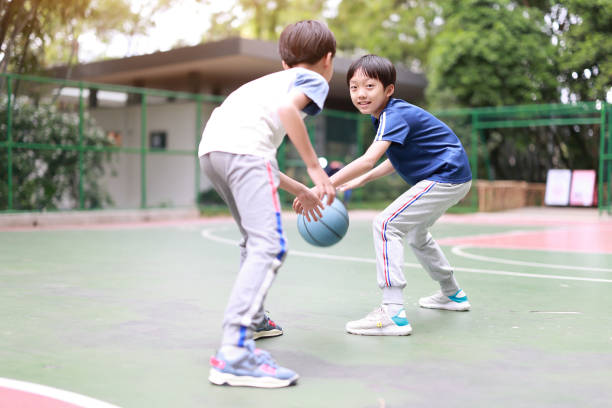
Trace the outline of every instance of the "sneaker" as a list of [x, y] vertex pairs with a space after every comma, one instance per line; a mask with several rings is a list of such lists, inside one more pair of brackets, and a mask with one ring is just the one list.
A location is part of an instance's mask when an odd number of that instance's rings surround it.
[[298, 374], [286, 368], [278, 366], [268, 352], [255, 348], [255, 342], [251, 340], [245, 343], [244, 353], [233, 360], [228, 360], [219, 350], [210, 360], [211, 367], [209, 374], [209, 381], [216, 385], [243, 386], [263, 388], [277, 388], [289, 386], [295, 384], [299, 378]]
[[406, 313], [403, 308], [393, 317], [389, 316], [383, 306], [381, 306], [370, 313], [364, 318], [360, 320], [351, 321], [346, 324], [346, 331], [351, 334], [364, 335], [394, 336], [409, 335], [412, 331], [411, 326], [406, 317]]
[[419, 299], [419, 305], [424, 308], [448, 310], [453, 311], [465, 311], [469, 310], [471, 306], [465, 293], [461, 289], [451, 296], [446, 296], [440, 291], [431, 296], [422, 298]]
[[269, 318], [267, 314], [264, 314], [264, 318], [260, 325], [257, 327], [253, 333], [253, 339], [256, 340], [260, 338], [267, 337], [273, 337], [282, 335], [283, 331], [281, 327], [277, 325], [274, 321]]

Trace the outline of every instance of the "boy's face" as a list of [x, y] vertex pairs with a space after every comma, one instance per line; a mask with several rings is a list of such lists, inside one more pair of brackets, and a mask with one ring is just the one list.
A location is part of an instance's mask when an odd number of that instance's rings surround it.
[[385, 88], [380, 80], [366, 76], [362, 70], [357, 70], [353, 76], [349, 81], [349, 89], [352, 102], [357, 109], [362, 113], [371, 115], [378, 118], [385, 107], [390, 97], [394, 91], [394, 84], [389, 85]]

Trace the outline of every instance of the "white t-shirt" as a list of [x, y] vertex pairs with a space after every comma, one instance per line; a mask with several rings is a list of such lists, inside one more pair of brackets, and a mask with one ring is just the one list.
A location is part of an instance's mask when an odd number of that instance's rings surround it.
[[213, 111], [204, 129], [198, 152], [200, 157], [209, 152], [216, 151], [254, 155], [275, 160], [277, 149], [286, 133], [277, 113], [279, 106], [285, 101], [288, 94], [296, 87], [312, 101], [301, 112], [302, 117], [318, 114], [322, 109], [329, 90], [329, 85], [323, 76], [311, 70], [297, 67], [267, 75], [245, 84], [230, 94], [221, 105]]

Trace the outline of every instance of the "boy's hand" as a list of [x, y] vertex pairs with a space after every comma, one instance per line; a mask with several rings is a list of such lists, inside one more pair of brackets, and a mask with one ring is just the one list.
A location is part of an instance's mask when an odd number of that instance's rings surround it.
[[296, 213], [304, 215], [308, 221], [317, 221], [322, 215], [320, 209], [323, 209], [323, 204], [317, 196], [311, 189], [306, 189], [298, 194], [293, 202], [293, 208]]
[[325, 196], [327, 196], [327, 205], [331, 205], [335, 198], [336, 194], [336, 190], [329, 178], [323, 169], [319, 166], [311, 168], [307, 168], [307, 171], [315, 186], [313, 190], [317, 196], [321, 199]]
[[337, 188], [341, 191], [344, 191], [354, 189], [361, 187], [365, 184], [364, 176], [360, 176], [345, 183]]

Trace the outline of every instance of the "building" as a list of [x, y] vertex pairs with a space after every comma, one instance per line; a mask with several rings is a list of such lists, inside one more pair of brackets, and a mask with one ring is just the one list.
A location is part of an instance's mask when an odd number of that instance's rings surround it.
[[[232, 38], [224, 40], [144, 55], [82, 64], [71, 69], [70, 79], [104, 83], [218, 95], [227, 95], [242, 84], [256, 78], [282, 69], [276, 43], [264, 41], [238, 38]], [[352, 111], [345, 78], [351, 59], [337, 55], [335, 62], [335, 72], [330, 85], [330, 93], [326, 104], [326, 108]], [[396, 96], [409, 101], [418, 101], [423, 98], [426, 81], [424, 76], [400, 67], [397, 73]], [[56, 77], [67, 78], [67, 68], [61, 66], [50, 73]]]

